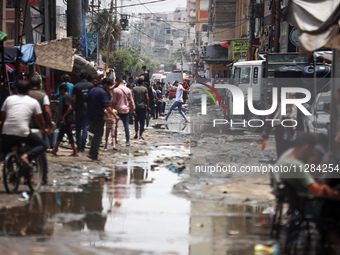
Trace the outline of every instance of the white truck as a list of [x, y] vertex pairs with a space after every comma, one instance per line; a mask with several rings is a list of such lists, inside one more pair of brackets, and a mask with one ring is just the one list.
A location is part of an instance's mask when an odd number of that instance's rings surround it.
[[[270, 108], [272, 101], [272, 88], [274, 85], [274, 72], [279, 68], [285, 66], [292, 66], [303, 67], [309, 64], [305, 55], [300, 55], [297, 53], [272, 53], [266, 55], [266, 60], [249, 61], [233, 63], [231, 77], [228, 83], [236, 86], [241, 89], [245, 97], [244, 106], [245, 111], [243, 116], [238, 115], [233, 117], [233, 97], [230, 91], [226, 91], [226, 94], [224, 98], [224, 102], [227, 110], [225, 116], [226, 119], [244, 119], [248, 121], [252, 119], [263, 119], [263, 116], [257, 116], [250, 112], [248, 108], [248, 88], [252, 86], [253, 107], [259, 110], [262, 110]], [[248, 126], [248, 130], [254, 132], [259, 132], [263, 129]]]

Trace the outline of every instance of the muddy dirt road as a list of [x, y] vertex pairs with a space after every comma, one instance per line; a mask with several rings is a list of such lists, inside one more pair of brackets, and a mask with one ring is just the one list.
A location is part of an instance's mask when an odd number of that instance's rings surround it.
[[[0, 228], [0, 250], [5, 254], [173, 254], [253, 254], [254, 244], [268, 242], [269, 238], [269, 214], [261, 213], [273, 204], [273, 198], [270, 193], [268, 176], [259, 176], [259, 178], [243, 178], [234, 175], [208, 176], [190, 171], [190, 165], [199, 162], [220, 162], [245, 163], [249, 164], [273, 160], [273, 138], [269, 139], [266, 152], [260, 151], [257, 143], [258, 135], [244, 130], [224, 130], [215, 135], [200, 133], [199, 138], [193, 131], [201, 128], [192, 122], [185, 124], [176, 113], [166, 126], [165, 120], [152, 120], [152, 126], [145, 133], [146, 141], [133, 140], [130, 147], [126, 147], [123, 131], [120, 127], [118, 150], [101, 151], [100, 162], [91, 161], [86, 156], [86, 152], [78, 158], [67, 157], [71, 150], [61, 148], [57, 156], [49, 155], [49, 184], [43, 187], [39, 193], [30, 194], [30, 199], [26, 201], [22, 192], [28, 191], [28, 187], [21, 185], [19, 194], [9, 195], [4, 193], [3, 185], [0, 184], [0, 203], [1, 207]], [[207, 141], [215, 146], [213, 150], [205, 150]], [[199, 153], [193, 151], [193, 148], [199, 149]]]

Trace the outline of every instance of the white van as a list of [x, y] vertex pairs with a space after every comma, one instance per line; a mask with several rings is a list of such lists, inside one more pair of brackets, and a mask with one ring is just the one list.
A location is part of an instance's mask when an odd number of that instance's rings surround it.
[[158, 73], [156, 73], [152, 75], [150, 80], [152, 84], [153, 83], [160, 82], [161, 80], [162, 74]]

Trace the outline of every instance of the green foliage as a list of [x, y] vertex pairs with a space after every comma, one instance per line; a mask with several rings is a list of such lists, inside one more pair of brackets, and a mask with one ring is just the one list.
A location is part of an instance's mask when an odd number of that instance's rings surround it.
[[189, 62], [190, 60], [190, 54], [183, 48], [184, 49], [179, 48], [173, 53], [172, 54], [172, 60], [176, 62], [180, 62], [181, 58], [182, 53], [183, 55], [183, 62]]
[[[120, 50], [113, 52], [111, 52], [110, 56], [109, 67], [114, 68], [116, 73], [116, 75], [120, 75], [125, 72], [125, 70], [129, 71], [134, 77], [139, 75], [142, 71], [142, 65], [146, 65], [148, 70], [150, 70], [150, 74], [152, 74], [160, 69], [160, 65], [159, 61], [151, 59], [146, 57], [142, 57], [141, 54], [140, 49], [136, 48], [129, 48], [127, 49]], [[107, 51], [100, 51], [103, 55], [104, 59], [106, 59]]]
[[[104, 9], [98, 13], [94, 16], [93, 23], [92, 21], [89, 25], [90, 32], [97, 33], [98, 33], [98, 37], [100, 42], [99, 44], [101, 50], [106, 50], [109, 34], [109, 21], [110, 15], [108, 10]], [[115, 49], [115, 45], [119, 38], [121, 33], [120, 25], [118, 21], [117, 20], [113, 20], [113, 22], [111, 34], [111, 49]]]

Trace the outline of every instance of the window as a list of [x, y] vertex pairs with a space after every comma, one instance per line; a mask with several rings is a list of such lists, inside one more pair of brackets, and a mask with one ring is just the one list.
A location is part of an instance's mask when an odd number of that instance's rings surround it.
[[6, 32], [8, 35], [8, 39], [15, 39], [15, 24], [13, 23], [7, 23], [6, 26]]
[[178, 20], [180, 21], [181, 19], [179, 16]]
[[16, 0], [7, 0], [6, 7], [7, 8], [14, 8], [15, 6], [14, 5], [14, 1]]
[[319, 98], [317, 103], [316, 110], [318, 112], [323, 112], [330, 113], [331, 97], [329, 96], [320, 96], [320, 98]]
[[208, 31], [208, 25], [204, 24], [203, 26], [202, 24], [201, 31], [206, 32]]
[[234, 85], [243, 84], [249, 84], [250, 82], [250, 72], [251, 68], [249, 67], [244, 67], [240, 68], [236, 68], [235, 70]]
[[171, 30], [169, 29], [167, 29], [166, 32], [167, 34], [171, 34]]

